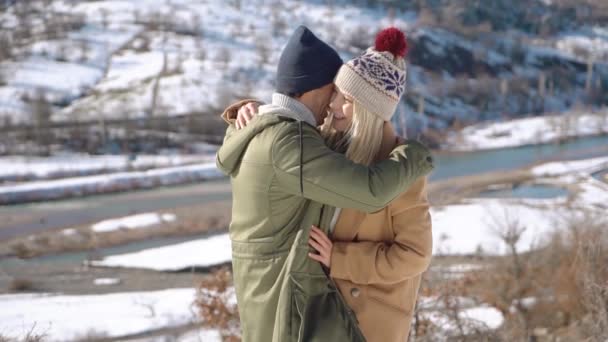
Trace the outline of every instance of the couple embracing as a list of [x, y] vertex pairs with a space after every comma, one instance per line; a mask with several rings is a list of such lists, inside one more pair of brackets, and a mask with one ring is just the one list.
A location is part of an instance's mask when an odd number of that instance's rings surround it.
[[432, 248], [431, 221], [426, 189], [427, 176], [434, 166], [430, 151], [420, 143], [396, 136], [390, 121], [405, 90], [406, 67], [404, 58], [407, 46], [404, 34], [394, 27], [379, 32], [374, 44], [364, 54], [344, 63], [334, 49], [319, 39], [306, 27], [300, 26], [291, 36], [280, 57], [272, 103], [263, 105], [254, 100], [243, 100], [229, 107], [222, 115], [229, 124], [224, 141], [217, 154], [216, 165], [230, 177], [233, 191], [232, 218], [229, 231], [232, 244], [232, 263], [243, 342], [327, 341], [407, 341], [422, 273], [429, 267]]

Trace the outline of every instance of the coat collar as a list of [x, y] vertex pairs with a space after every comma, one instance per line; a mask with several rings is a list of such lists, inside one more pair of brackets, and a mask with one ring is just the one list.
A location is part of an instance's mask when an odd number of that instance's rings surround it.
[[315, 128], [317, 126], [315, 116], [313, 112], [301, 102], [288, 96], [278, 93], [274, 93], [272, 96], [272, 104], [261, 106], [259, 109], [259, 115], [274, 114], [290, 118], [299, 121], [306, 122]]

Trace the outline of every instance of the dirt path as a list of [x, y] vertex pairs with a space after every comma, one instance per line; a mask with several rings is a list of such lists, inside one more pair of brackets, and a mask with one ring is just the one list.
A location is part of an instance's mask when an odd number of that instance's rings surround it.
[[[0, 293], [16, 292], [15, 286], [23, 286], [22, 292], [59, 292], [76, 295], [87, 294], [98, 294], [135, 291], [150, 291], [174, 288], [196, 287], [200, 281], [207, 276], [203, 273], [196, 273], [182, 272], [178, 273], [168, 272], [159, 272], [151, 270], [137, 269], [94, 267], [88, 267], [78, 262], [46, 262], [34, 259], [26, 260], [12, 258], [4, 261], [0, 269]], [[94, 280], [101, 278], [111, 278], [121, 280], [117, 285], [95, 285]]]
[[194, 184], [112, 194], [65, 200], [14, 206], [0, 206], [0, 241], [19, 236], [56, 229], [71, 227], [107, 219], [130, 215], [137, 213], [201, 204], [214, 201], [231, 199], [230, 183], [226, 180], [219, 180]]

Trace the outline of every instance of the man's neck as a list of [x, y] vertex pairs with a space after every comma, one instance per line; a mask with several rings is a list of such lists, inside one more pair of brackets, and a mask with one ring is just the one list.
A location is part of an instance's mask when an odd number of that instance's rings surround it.
[[273, 105], [286, 108], [295, 113], [294, 119], [296, 119], [300, 121], [304, 121], [314, 126], [317, 126], [318, 119], [316, 114], [310, 110], [310, 107], [298, 99], [286, 96], [286, 95], [275, 93], [272, 101]]
[[295, 99], [306, 106], [314, 115], [317, 125], [317, 126], [321, 124], [323, 121], [323, 119], [320, 114], [316, 112], [316, 104], [314, 100], [311, 96], [306, 96], [309, 94], [305, 94]]

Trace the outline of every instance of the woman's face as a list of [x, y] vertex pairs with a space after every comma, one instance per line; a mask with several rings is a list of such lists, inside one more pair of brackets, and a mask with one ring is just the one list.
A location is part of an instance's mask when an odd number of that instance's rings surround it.
[[350, 96], [343, 93], [336, 87], [329, 106], [329, 110], [333, 115], [332, 128], [339, 132], [345, 132], [349, 127], [352, 121], [353, 113], [353, 100]]

